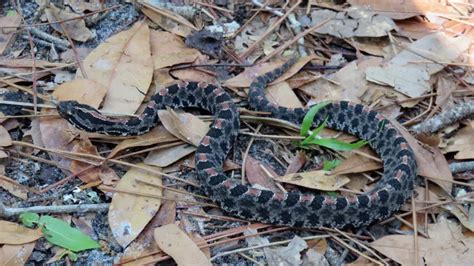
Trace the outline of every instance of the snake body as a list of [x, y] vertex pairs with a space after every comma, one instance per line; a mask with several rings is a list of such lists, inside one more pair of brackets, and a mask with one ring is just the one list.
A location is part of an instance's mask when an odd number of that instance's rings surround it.
[[[232, 147], [239, 130], [239, 113], [229, 94], [224, 90], [213, 85], [194, 82], [182, 82], [163, 89], [153, 96], [140, 116], [125, 119], [109, 118], [101, 115], [95, 108], [72, 101], [64, 101], [59, 103], [57, 108], [61, 116], [78, 128], [86, 131], [112, 135], [139, 135], [147, 132], [159, 122], [157, 111], [167, 106], [175, 108], [196, 107], [211, 112], [216, 117], [210, 129], [197, 148], [195, 156], [197, 173], [207, 195], [224, 210], [234, 216], [245, 219], [278, 225], [313, 228], [322, 227], [342, 228], [350, 226], [357, 227], [369, 224], [377, 220], [386, 218], [401, 207], [411, 195], [416, 175], [416, 165], [413, 153], [406, 140], [388, 120], [378, 113], [363, 105], [343, 101], [330, 103], [318, 111], [313, 124], [318, 125], [326, 119], [327, 127], [346, 132], [368, 141], [369, 145], [376, 151], [383, 161], [384, 171], [381, 179], [371, 191], [355, 196], [341, 196], [335, 197], [319, 193], [279, 192], [254, 188], [249, 185], [244, 185], [238, 180], [227, 177], [223, 170], [223, 163]], [[249, 103], [253, 109], [270, 113], [270, 116], [300, 124], [307, 110], [303, 108], [293, 109], [278, 106], [268, 101], [264, 95], [264, 90], [268, 83], [275, 80], [295, 62], [291, 60], [279, 68], [256, 78], [250, 86]]]

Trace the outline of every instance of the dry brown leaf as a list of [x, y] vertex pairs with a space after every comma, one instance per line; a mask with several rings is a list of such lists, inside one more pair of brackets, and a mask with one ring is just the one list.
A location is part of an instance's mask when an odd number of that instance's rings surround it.
[[337, 190], [346, 184], [349, 183], [350, 179], [344, 176], [338, 175], [328, 175], [327, 171], [320, 170], [318, 171], [313, 171], [300, 173], [296, 173], [278, 177], [273, 178], [278, 181], [308, 188], [326, 191], [335, 191]]
[[[382, 164], [379, 162], [367, 157], [358, 154], [354, 154], [348, 158], [344, 160], [335, 168], [330, 172], [333, 174], [338, 174], [338, 175], [354, 173], [361, 173], [376, 170], [382, 168]], [[364, 147], [361, 151], [368, 153], [371, 156], [378, 156], [373, 152], [369, 152], [369, 149]]]
[[300, 101], [287, 82], [280, 82], [275, 84], [268, 86], [265, 92], [265, 94], [268, 100], [280, 106], [291, 108], [302, 108], [303, 106]]
[[[98, 156], [99, 154], [95, 146], [86, 138], [76, 139], [76, 134], [72, 132], [78, 132], [78, 130], [74, 129], [67, 121], [61, 118], [51, 117], [41, 117], [38, 121], [38, 131], [41, 135], [36, 138], [39, 138], [42, 145], [46, 148], [72, 152], [84, 153]], [[118, 179], [118, 178], [114, 171], [107, 166], [103, 166], [99, 168], [90, 169], [84, 173], [83, 169], [90, 167], [89, 163], [71, 160], [71, 159], [59, 154], [51, 153], [50, 155], [53, 160], [65, 168], [68, 169], [74, 173], [78, 173], [78, 177], [85, 183], [92, 182], [99, 180], [99, 177], [108, 175], [108, 179]], [[100, 163], [100, 160], [84, 159], [90, 161], [94, 164]], [[55, 111], [44, 112], [47, 114], [55, 113]], [[70, 175], [70, 171], [66, 171], [66, 175]], [[38, 139], [34, 142], [37, 143]]]
[[92, 11], [99, 10], [102, 6], [103, 2], [100, 0], [90, 0], [86, 1], [82, 0], [64, 0], [64, 4], [72, 8], [75, 12], [79, 13], [83, 13], [86, 11]]
[[[430, 12], [441, 13], [447, 13], [453, 12], [453, 14], [458, 15], [458, 8], [465, 9], [461, 4], [455, 9], [450, 5], [443, 1], [421, 0], [386, 0], [382, 1], [374, 0], [348, 0], [347, 2], [353, 5], [366, 6], [370, 6], [376, 13], [385, 15], [394, 19], [404, 19], [420, 15], [425, 15]], [[464, 2], [461, 0], [457, 2]]]
[[442, 151], [446, 153], [451, 152], [457, 152], [454, 158], [458, 160], [467, 159], [474, 159], [474, 141], [473, 143], [474, 135], [474, 122], [470, 122], [468, 125], [461, 129], [453, 136], [448, 139], [446, 146]]
[[450, 204], [442, 205], [441, 208], [442, 208], [449, 211], [461, 222], [463, 226], [472, 232], [474, 232], [474, 221], [472, 215], [474, 214], [472, 210], [473, 208], [472, 203], [470, 203], [469, 211], [467, 215], [466, 213], [466, 209], [461, 205], [457, 204]]
[[301, 258], [301, 251], [308, 249], [307, 243], [302, 238], [298, 236], [294, 236], [289, 243], [285, 246], [281, 246], [265, 249], [264, 247], [265, 256], [267, 259], [269, 265], [303, 265]]
[[[134, 265], [144, 265], [152, 262], [157, 255], [163, 256], [164, 254], [158, 247], [154, 239], [154, 229], [157, 227], [172, 223], [175, 221], [176, 213], [176, 201], [164, 200], [158, 212], [148, 224], [139, 236], [126, 248], [121, 257], [119, 262], [121, 265], [127, 262]], [[168, 190], [164, 190], [164, 197], [172, 197], [172, 192]]]
[[412, 43], [404, 50], [391, 59], [386, 66], [380, 67], [371, 67], [366, 70], [366, 77], [369, 81], [380, 84], [392, 86], [396, 90], [411, 97], [419, 97], [431, 89], [430, 79], [431, 75], [443, 69], [445, 64], [452, 62], [468, 49], [471, 43], [471, 34], [465, 34], [455, 38], [448, 35], [442, 32], [438, 32], [424, 37]]
[[329, 21], [314, 31], [318, 33], [330, 35], [340, 38], [365, 37], [380, 37], [385, 36], [392, 30], [396, 29], [396, 25], [389, 17], [377, 14], [369, 9], [362, 7], [352, 6], [341, 12], [337, 12], [327, 9], [318, 9], [311, 12], [311, 25], [319, 24], [329, 19]]
[[[362, 96], [370, 91], [374, 91], [381, 92], [381, 85], [367, 83], [365, 71], [368, 67], [381, 64], [381, 58], [368, 57], [363, 60], [351, 62], [335, 73], [330, 75], [325, 79], [318, 79], [301, 87], [300, 89], [317, 100], [333, 100], [337, 101], [344, 100], [348, 100], [357, 103], [359, 103]], [[406, 97], [395, 96], [400, 100], [406, 99]], [[375, 97], [374, 101], [384, 95], [384, 94]]]
[[[18, 185], [17, 182], [7, 177], [2, 174], [0, 181], [0, 187], [6, 190], [13, 195], [24, 200], [28, 199], [28, 191], [23, 187]], [[10, 182], [9, 182], [4, 179], [10, 180]]]
[[308, 246], [308, 249], [312, 249], [316, 251], [321, 254], [325, 254], [327, 250], [328, 246], [328, 243], [325, 237], [321, 239], [311, 239], [306, 241]]
[[30, 256], [32, 253], [35, 246], [36, 242], [33, 242], [20, 245], [3, 245], [0, 249], [0, 265], [7, 266], [26, 265]]
[[[13, 38], [17, 32], [18, 31], [14, 28], [3, 28], [0, 32], [0, 55], [2, 55], [5, 50], [10, 47], [10, 46], [14, 40], [14, 38]], [[0, 25], [7, 27], [15, 27], [21, 24], [21, 17], [15, 12], [13, 13], [9, 13], [5, 16], [0, 17]]]
[[[420, 236], [418, 238], [418, 243], [419, 265], [470, 265], [474, 258], [474, 249], [470, 248], [474, 245], [474, 238], [464, 236], [461, 231], [461, 226], [443, 218], [438, 224], [428, 224], [428, 231], [431, 238], [427, 239]], [[370, 246], [390, 258], [403, 265], [413, 265], [415, 261], [414, 241], [413, 236], [403, 235], [389, 235], [381, 238], [371, 243]]]
[[169, 67], [174, 65], [194, 62], [202, 54], [197, 50], [186, 46], [181, 38], [173, 34], [164, 31], [160, 31], [152, 30], [150, 39], [151, 43], [151, 49], [154, 66], [154, 69], [157, 70], [165, 67]]
[[290, 162], [285, 173], [285, 174], [289, 174], [298, 172], [304, 165], [306, 162], [306, 156], [304, 152], [303, 151], [299, 151], [295, 154], [296, 155], [292, 157]]
[[452, 184], [453, 177], [446, 159], [441, 153], [438, 148], [428, 147], [429, 146], [422, 147], [418, 142], [408, 131], [395, 120], [390, 120], [393, 125], [397, 128], [402, 135], [407, 141], [409, 145], [414, 151], [415, 157], [417, 164], [417, 171], [418, 175], [424, 176], [430, 178], [430, 182], [431, 181], [440, 186], [443, 190], [449, 194], [451, 194]]
[[30, 229], [12, 222], [0, 220], [0, 244], [5, 244], [18, 245], [32, 242], [38, 239], [43, 236], [41, 229]]
[[[216, 80], [216, 76], [208, 73], [199, 69], [191, 68], [189, 69], [182, 69], [174, 70], [172, 71], [172, 75], [176, 78], [180, 80], [186, 81], [203, 82], [210, 84], [216, 84], [220, 83]], [[208, 62], [203, 62], [204, 64]], [[196, 62], [197, 64], [200, 62]]]
[[[98, 152], [96, 147], [91, 143], [89, 139], [83, 138], [78, 141], [75, 141], [73, 146], [72, 146], [70, 151], [74, 153], [95, 155], [97, 156], [101, 155]], [[100, 172], [111, 171], [111, 169], [107, 167], [102, 168], [98, 168], [93, 170], [89, 170], [84, 174], [79, 174], [79, 178], [85, 183], [91, 183], [99, 180], [100, 176]], [[81, 173], [85, 169], [89, 168], [91, 164], [89, 163], [76, 160], [72, 160], [70, 165], [69, 170], [74, 173]], [[96, 164], [100, 162], [97, 161]]]
[[[138, 196], [142, 193], [150, 195], [162, 196], [162, 188], [149, 185], [137, 180], [141, 180], [158, 185], [162, 185], [162, 180], [154, 174], [135, 168], [131, 168], [120, 180], [116, 187], [118, 189], [136, 192], [138, 194], [122, 193], [118, 192], [114, 193], [108, 214], [108, 219], [112, 233], [119, 244], [123, 247], [128, 246], [140, 233], [157, 212], [161, 204], [161, 199], [142, 196]], [[143, 164], [138, 165], [154, 170], [161, 170], [158, 168]]]
[[186, 143], [172, 147], [165, 148], [153, 151], [148, 154], [144, 161], [147, 164], [156, 166], [161, 167], [166, 167], [174, 163], [183, 158], [196, 151], [196, 147]]
[[425, 36], [436, 32], [440, 30], [440, 26], [425, 20], [413, 19], [405, 20], [396, 21], [396, 23], [399, 28], [398, 34], [399, 34], [408, 38], [415, 39], [419, 39]]
[[74, 100], [80, 103], [89, 105], [95, 108], [98, 108], [104, 97], [108, 89], [101, 84], [95, 81], [86, 79], [76, 79], [62, 84], [57, 87], [52, 95], [59, 101], [63, 101]]
[[384, 49], [388, 46], [390, 45], [390, 40], [387, 38], [354, 38], [351, 43], [354, 47], [371, 55], [383, 57], [385, 54]]
[[[150, 48], [150, 33], [147, 24], [142, 21], [134, 24], [129, 30], [123, 31], [111, 37], [92, 51], [86, 58], [83, 63], [87, 78], [103, 85], [108, 89], [106, 97], [104, 101], [102, 110], [111, 113], [128, 114], [133, 115], [141, 104], [149, 88], [153, 74], [153, 65]], [[83, 76], [79, 68], [76, 74], [76, 79]]]
[[197, 30], [191, 23], [184, 18], [178, 15], [164, 9], [159, 8], [151, 5], [152, 4], [145, 3], [145, 6], [141, 10], [150, 20], [157, 24], [162, 28], [172, 33], [182, 37], [185, 37], [191, 34], [193, 30]]
[[[22, 69], [26, 68], [33, 68], [33, 64], [37, 69], [45, 69], [58, 67], [58, 68], [67, 66], [63, 63], [56, 63], [38, 59], [33, 60], [28, 58], [14, 58], [0, 57], [0, 66], [4, 66], [10, 68], [18, 68]], [[27, 70], [23, 72], [30, 72], [31, 70], [32, 69], [27, 69]]]
[[272, 178], [274, 178], [278, 176], [271, 167], [264, 163], [257, 160], [248, 154], [247, 156], [245, 167], [245, 172], [248, 182], [254, 186], [257, 185], [264, 188], [272, 191], [277, 192], [281, 191], [277, 186]]
[[[86, 42], [88, 40], [93, 37], [92, 32], [87, 28], [83, 19], [77, 19], [78, 18], [77, 14], [71, 13], [67, 11], [58, 8], [52, 4], [49, 5], [44, 11], [52, 28], [61, 33], [64, 34], [63, 29], [64, 28], [68, 35], [74, 40], [82, 42]], [[72, 18], [76, 18], [66, 22], [62, 22], [62, 25], [54, 22], [66, 20]]]
[[[79, 140], [74, 140], [75, 136], [70, 130], [66, 130], [69, 128], [69, 123], [65, 120], [61, 118], [47, 117], [42, 117], [38, 119], [39, 123], [38, 127], [41, 134], [41, 142], [45, 148], [63, 150], [67, 151], [71, 151], [74, 146], [78, 144]], [[58, 163], [65, 168], [69, 168], [71, 163], [71, 159], [65, 157], [54, 153], [51, 153], [50, 155], [53, 161]], [[52, 112], [45, 112], [45, 114], [54, 113]]]
[[461, 87], [458, 80], [452, 77], [448, 76], [444, 76], [438, 75], [437, 82], [435, 86], [437, 90], [436, 91], [437, 93], [435, 102], [435, 106], [439, 107], [441, 112], [451, 110], [455, 105], [453, 91], [461, 89]]
[[159, 110], [158, 113], [159, 118], [165, 128], [172, 134], [182, 140], [195, 146], [198, 146], [203, 137], [206, 135], [209, 130], [209, 122], [204, 122], [195, 116], [191, 114], [187, 113], [176, 113], [174, 110], [170, 109], [168, 110]]
[[135, 147], [152, 146], [150, 145], [170, 143], [180, 140], [174, 136], [161, 125], [155, 127], [149, 132], [143, 135], [137, 136], [131, 139], [127, 139], [119, 143], [111, 152], [107, 157], [112, 158], [121, 151], [131, 148]]
[[7, 130], [2, 126], [0, 126], [0, 147], [4, 147], [11, 146], [12, 144], [12, 140]]
[[174, 259], [175, 262], [179, 265], [213, 265], [210, 261], [191, 239], [187, 234], [182, 231], [179, 227], [174, 224], [170, 224], [168, 225], [162, 226], [156, 229], [154, 234], [155, 240], [160, 248], [162, 250]]

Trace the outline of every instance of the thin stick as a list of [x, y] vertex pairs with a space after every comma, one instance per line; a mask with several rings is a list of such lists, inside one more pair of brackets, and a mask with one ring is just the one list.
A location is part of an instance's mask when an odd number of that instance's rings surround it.
[[361, 252], [345, 242], [340, 238], [332, 233], [329, 233], [334, 240], [335, 238], [336, 242], [337, 242], [346, 248], [350, 250], [356, 254], [365, 258], [378, 265], [382, 265], [384, 264], [380, 262]]
[[[193, 182], [171, 175], [167, 174], [163, 172], [152, 169], [138, 165], [118, 160], [114, 159], [109, 159], [99, 156], [90, 154], [71, 152], [63, 150], [55, 149], [49, 149], [37, 146], [29, 143], [18, 141], [13, 141], [12, 144], [16, 145], [25, 146], [45, 151], [50, 152], [66, 155], [79, 156], [87, 158], [101, 161], [101, 163], [109, 162], [121, 165], [129, 166], [130, 167], [137, 168], [144, 171], [159, 175], [178, 181], [197, 187], [199, 187], [199, 185]], [[92, 163], [91, 161], [87, 163]]]
[[[242, 248], [225, 252], [224, 252], [217, 254], [210, 259], [212, 261], [219, 257], [233, 254], [245, 251], [256, 249], [273, 246], [279, 245], [286, 244], [291, 242], [291, 240], [285, 240], [281, 241], [278, 241], [267, 244], [259, 245], [250, 247]], [[302, 237], [303, 240], [305, 240], [320, 239], [329, 237], [331, 235], [318, 235], [320, 236]]]
[[147, 185], [164, 189], [172, 191], [178, 193], [194, 197], [199, 198], [206, 200], [210, 200], [209, 197], [201, 195], [199, 195], [182, 190], [174, 188], [167, 186], [162, 185], [150, 182], [149, 181], [138, 178], [135, 178], [136, 182], [143, 183]]
[[123, 193], [139, 196], [172, 201], [179, 202], [184, 202], [188, 204], [197, 205], [202, 206], [220, 208], [217, 205], [208, 203], [194, 201], [183, 199], [178, 199], [170, 197], [156, 195], [156, 194], [147, 193], [136, 191], [129, 190], [125, 189], [121, 189], [109, 187], [104, 185], [100, 185], [98, 188], [104, 191]]
[[260, 38], [256, 41], [245, 51], [241, 54], [238, 56], [241, 58], [246, 58], [259, 46], [261, 42], [263, 42], [266, 37], [271, 33], [272, 33], [274, 29], [280, 25], [300, 4], [303, 0], [298, 0], [298, 2], [296, 3], [281, 17], [270, 27], [268, 29], [265, 33], [262, 34]]
[[414, 235], [413, 233], [414, 241], [414, 246], [415, 254], [414, 258], [415, 262], [415, 266], [418, 266], [419, 264], [419, 242], [418, 238], [417, 221], [417, 215], [416, 215], [414, 199], [413, 194], [411, 200], [411, 201], [413, 225], [414, 225]]
[[340, 229], [335, 228], [336, 231], [343, 236], [347, 238], [356, 244], [364, 249], [378, 259], [383, 262], [383, 264], [387, 265], [389, 264], [385, 262], [382, 257], [381, 257], [375, 252], [370, 248], [361, 242], [357, 239], [353, 238], [343, 231], [339, 230]]
[[316, 29], [322, 26], [327, 23], [331, 19], [329, 18], [311, 27], [300, 33], [284, 44], [280, 46], [269, 54], [259, 61], [259, 63], [262, 63], [267, 61], [274, 56], [279, 53], [286, 49], [295, 43], [301, 38], [312, 32]]
[[17, 28], [28, 28], [41, 26], [59, 23], [60, 22], [66, 22], [84, 18], [90, 16], [92, 16], [98, 13], [108, 11], [123, 6], [121, 5], [116, 5], [109, 8], [106, 8], [94, 11], [91, 12], [80, 16], [59, 21], [53, 22], [49, 22], [33, 24], [26, 24], [15, 26], [0, 26], [0, 29], [5, 29], [12, 28], [16, 29]]
[[[252, 136], [248, 144], [246, 149], [242, 160], [241, 175], [241, 183], [244, 185], [246, 183], [245, 178], [246, 170], [246, 166], [248, 155], [250, 151], [250, 149], [256, 137]], [[262, 124], [259, 124], [255, 130], [254, 132], [257, 133], [259, 132], [262, 126]]]
[[22, 185], [18, 183], [14, 180], [9, 178], [6, 176], [0, 174], [0, 180], [4, 181], [5, 182], [9, 183], [20, 188], [32, 193], [40, 195], [39, 191], [36, 190], [32, 188]]
[[109, 203], [95, 204], [80, 204], [70, 205], [48, 206], [37, 206], [22, 208], [11, 208], [5, 207], [0, 202], [0, 217], [6, 217], [4, 218], [14, 217], [23, 213], [29, 212], [38, 213], [47, 213], [51, 214], [66, 213], [74, 213], [95, 212], [106, 211], [109, 207]]

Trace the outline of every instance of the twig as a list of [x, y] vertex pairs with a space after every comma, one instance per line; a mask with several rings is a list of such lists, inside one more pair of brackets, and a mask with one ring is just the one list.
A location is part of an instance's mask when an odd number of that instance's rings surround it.
[[281, 12], [270, 7], [265, 4], [260, 3], [258, 0], [252, 0], [252, 3], [257, 6], [264, 10], [274, 14], [280, 17], [284, 16], [285, 15]]
[[327, 23], [331, 19], [329, 18], [313, 26], [298, 34], [290, 40], [288, 41], [284, 44], [280, 46], [269, 54], [259, 61], [259, 63], [265, 62], [271, 58], [275, 55], [286, 49], [290, 46], [296, 42], [301, 38], [312, 32], [316, 29], [322, 26]]
[[[242, 162], [241, 175], [241, 183], [244, 184], [246, 183], [245, 176], [246, 168], [246, 164], [249, 152], [252, 145], [255, 139], [254, 135], [253, 137], [252, 135], [251, 138], [248, 144], [247, 143], [247, 147], [243, 156]], [[258, 134], [262, 126], [262, 124], [259, 124], [257, 128], [254, 130], [255, 134]]]
[[11, 218], [26, 212], [41, 213], [49, 213], [53, 214], [64, 213], [76, 213], [93, 212], [106, 211], [109, 207], [109, 203], [95, 204], [80, 204], [70, 205], [48, 206], [37, 206], [22, 208], [13, 208], [5, 207], [0, 201], [0, 217], [5, 218]]
[[116, 5], [109, 8], [106, 8], [94, 11], [91, 12], [80, 16], [59, 21], [53, 22], [49, 22], [33, 24], [26, 24], [15, 26], [0, 26], [0, 29], [5, 29], [12, 28], [16, 29], [17, 28], [30, 28], [47, 25], [59, 23], [57, 22], [66, 22], [84, 18], [90, 16], [92, 16], [98, 13], [103, 12], [104, 12], [115, 9], [122, 6], [123, 5]]
[[32, 193], [40, 195], [39, 191], [36, 190], [32, 188], [22, 185], [18, 183], [14, 180], [9, 178], [6, 176], [0, 174], [0, 180], [11, 184], [15, 186], [25, 190]]
[[[24, 87], [16, 84], [4, 79], [0, 79], [0, 82], [2, 82], [6, 84], [19, 90], [29, 94], [33, 94], [33, 92], [27, 88]], [[47, 97], [40, 94], [39, 94], [36, 96], [40, 98], [43, 100], [47, 101], [49, 100]], [[17, 104], [21, 104], [21, 102], [12, 101], [12, 104], [19, 103]], [[4, 102], [6, 101], [2, 101], [0, 104]]]
[[449, 164], [449, 167], [452, 173], [454, 173], [465, 172], [474, 170], [474, 161], [464, 161], [466, 162], [461, 162], [453, 163]]
[[150, 193], [148, 193], [137, 191], [132, 190], [115, 188], [102, 185], [101, 184], [98, 188], [104, 191], [113, 192], [123, 193], [128, 194], [139, 196], [152, 198], [166, 200], [178, 202], [184, 202], [188, 204], [202, 206], [219, 208], [219, 206], [214, 204], [208, 203], [189, 200], [162, 196]]
[[[41, 39], [35, 38], [31, 38], [32, 41], [37, 44], [44, 46], [49, 47], [53, 44], [51, 43]], [[62, 51], [64, 51], [68, 50], [68, 47], [62, 45], [56, 44], [55, 43], [55, 47]], [[22, 35], [21, 38], [28, 41], [30, 38], [28, 36], [24, 35]]]
[[211, 4], [202, 2], [194, 1], [194, 5], [195, 4], [208, 7], [214, 9], [218, 10], [225, 13], [233, 14], [234, 12], [228, 9], [224, 8]]
[[[14, 101], [0, 100], [0, 104], [11, 105], [17, 106], [21, 106], [34, 107], [35, 105], [34, 103], [20, 102]], [[46, 108], [56, 109], [56, 106], [49, 105], [45, 104], [36, 104], [37, 107]]]
[[378, 265], [382, 265], [384, 264], [380, 262], [361, 252], [345, 242], [340, 238], [334, 234], [333, 233], [329, 233], [334, 240], [346, 248], [350, 250], [356, 254], [365, 258]]
[[[30, 48], [30, 54], [33, 61], [32, 70], [32, 75], [31, 73], [32, 79], [32, 83], [33, 101], [34, 107], [33, 105], [34, 114], [37, 114], [37, 90], [36, 69], [36, 57], [35, 52], [36, 48], [33, 43], [32, 38], [30, 31], [31, 30], [26, 30], [28, 36], [28, 40]], [[20, 7], [15, 5], [18, 14], [20, 15], [22, 22], [26, 24], [26, 20], [25, 20]]]
[[81, 72], [83, 78], [84, 77], [86, 80], [88, 76], [82, 63], [82, 61], [77, 51], [76, 47], [65, 26], [63, 21], [62, 23], [57, 13], [56, 12], [52, 12], [56, 21], [58, 22], [60, 27], [61, 27], [62, 32], [67, 38], [72, 49], [74, 53], [74, 56]]
[[183, 25], [195, 31], [199, 30], [191, 23], [189, 21], [185, 21], [181, 20], [175, 15], [169, 11], [165, 9], [158, 8], [158, 7], [146, 2], [142, 3], [145, 7], [150, 9], [163, 16], [168, 18], [169, 19], [177, 22], [178, 24]]
[[417, 218], [415, 204], [414, 198], [412, 193], [411, 201], [412, 213], [413, 225], [414, 235], [413, 233], [414, 241], [414, 261], [415, 259], [414, 265], [417, 266], [419, 265], [419, 244], [418, 235], [417, 222]]
[[50, 42], [58, 46], [62, 46], [66, 48], [66, 50], [69, 46], [69, 44], [68, 42], [61, 39], [45, 32], [37, 29], [35, 28], [31, 28], [30, 31], [32, 34], [42, 39]]
[[421, 123], [410, 128], [415, 134], [428, 133], [434, 133], [447, 126], [451, 124], [467, 117], [474, 114], [474, 100], [469, 102], [461, 103], [457, 104], [454, 108], [445, 110], [437, 115]]
[[[267, 247], [273, 246], [286, 244], [291, 242], [291, 240], [281, 240], [283, 241], [272, 242], [272, 243], [260, 245], [249, 247], [237, 249], [217, 254], [210, 259], [211, 261], [214, 260], [219, 257], [237, 253], [250, 250]], [[304, 240], [310, 240], [315, 239], [326, 238], [330, 236], [331, 235], [318, 235], [320, 236], [301, 237]]]
[[356, 244], [361, 247], [365, 250], [370, 253], [375, 257], [380, 260], [383, 264], [387, 265], [389, 264], [385, 263], [383, 259], [375, 252], [370, 248], [357, 239], [354, 238], [349, 235], [343, 231], [340, 230], [336, 228], [336, 232], [347, 238]]
[[305, 137], [299, 136], [288, 136], [276, 135], [258, 134], [243, 131], [239, 131], [239, 134], [252, 136], [253, 137], [265, 138], [276, 139], [296, 140], [301, 140], [305, 139]]
[[[191, 185], [195, 187], [199, 187], [199, 185], [193, 182], [171, 175], [167, 174], [163, 172], [152, 169], [123, 161], [112, 159], [105, 158], [101, 156], [91, 154], [72, 152], [64, 150], [54, 149], [49, 149], [25, 142], [16, 141], [11, 142], [15, 145], [25, 146], [44, 151], [56, 153], [65, 156], [70, 156], [75, 157], [74, 160], [80, 159], [79, 156], [89, 159], [100, 161], [100, 162], [97, 166], [105, 163], [105, 162], [117, 164], [135, 168], [151, 173], [155, 174], [178, 181], [182, 182], [186, 184]], [[85, 163], [93, 164], [90, 161]]]
[[429, 100], [429, 105], [424, 112], [423, 112], [407, 121], [402, 123], [403, 124], [401, 125], [406, 127], [413, 124], [418, 120], [425, 115], [429, 113], [432, 108], [433, 102], [434, 102], [433, 97], [430, 97]]
[[259, 39], [252, 44], [248, 49], [238, 56], [241, 58], [247, 58], [260, 44], [269, 34], [273, 32], [273, 30], [283, 22], [287, 17], [287, 16], [293, 12], [295, 8], [297, 8], [302, 1], [298, 0], [298, 2], [293, 5], [287, 12], [270, 27], [269, 27], [267, 31], [261, 35]]

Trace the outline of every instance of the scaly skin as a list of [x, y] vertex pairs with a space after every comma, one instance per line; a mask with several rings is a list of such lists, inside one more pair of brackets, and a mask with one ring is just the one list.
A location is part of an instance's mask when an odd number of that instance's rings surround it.
[[[222, 165], [234, 143], [239, 130], [239, 114], [229, 94], [220, 88], [202, 83], [191, 82], [177, 84], [164, 89], [154, 96], [140, 117], [125, 119], [112, 119], [102, 115], [92, 107], [71, 101], [59, 103], [58, 110], [61, 116], [78, 128], [91, 132], [113, 135], [137, 135], [145, 133], [155, 126], [158, 122], [157, 110], [163, 109], [167, 106], [174, 108], [187, 107], [198, 107], [214, 114], [215, 119], [209, 131], [198, 146], [195, 157], [197, 172], [208, 196], [227, 212], [240, 218], [279, 225], [314, 228], [323, 226], [339, 228], [351, 226], [356, 227], [367, 225], [375, 221], [389, 217], [393, 212], [398, 210], [411, 195], [416, 175], [416, 165], [413, 153], [407, 142], [390, 122], [381, 115], [365, 106], [344, 101], [331, 103], [323, 108], [315, 117], [314, 124], [318, 125], [328, 116], [327, 127], [346, 132], [368, 141], [370, 146], [378, 153], [383, 161], [384, 175], [372, 191], [357, 196], [333, 197], [316, 193], [283, 192], [277, 193], [267, 190], [262, 190], [243, 185], [237, 180], [228, 178], [223, 172]], [[250, 86], [249, 99], [250, 106], [255, 110], [269, 112], [271, 117], [279, 118], [300, 124], [308, 109], [291, 109], [277, 106], [269, 102], [264, 95], [264, 88], [289, 68], [295, 61], [291, 60], [278, 69], [258, 77]]]

